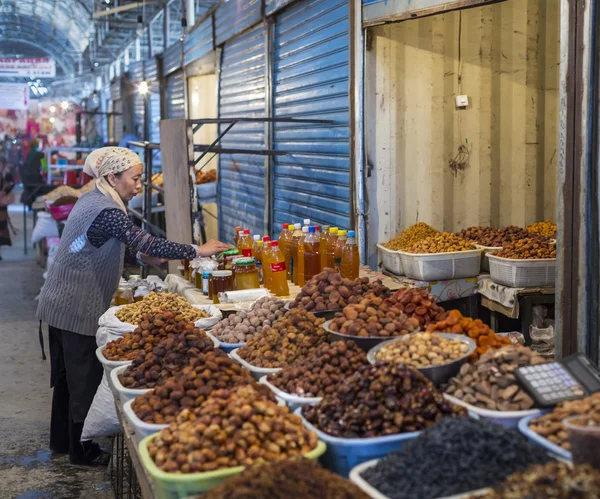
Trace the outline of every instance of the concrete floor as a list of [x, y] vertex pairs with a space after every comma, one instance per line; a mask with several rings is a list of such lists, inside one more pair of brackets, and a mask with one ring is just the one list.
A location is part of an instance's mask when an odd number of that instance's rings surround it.
[[[35, 319], [36, 303], [35, 299], [43, 282], [43, 270], [36, 263], [34, 250], [30, 248], [28, 257], [23, 255], [22, 230], [23, 220], [22, 207], [11, 207], [10, 216], [19, 233], [13, 240], [13, 247], [2, 251], [0, 265], [0, 498], [38, 499], [106, 499], [114, 497], [109, 483], [107, 469], [71, 466], [66, 455], [52, 455], [48, 448], [51, 401], [52, 391], [49, 385], [49, 360], [42, 360], [38, 339], [38, 324]], [[31, 216], [28, 221], [28, 239], [31, 234]], [[45, 347], [48, 356], [48, 342], [45, 334]]]

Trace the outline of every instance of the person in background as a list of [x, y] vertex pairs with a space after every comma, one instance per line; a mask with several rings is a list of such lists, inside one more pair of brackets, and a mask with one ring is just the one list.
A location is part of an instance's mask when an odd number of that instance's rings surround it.
[[0, 158], [0, 260], [2, 260], [1, 251], [4, 246], [11, 246], [12, 244], [10, 233], [10, 221], [8, 213], [8, 206], [14, 202], [14, 195], [13, 190], [15, 183], [12, 175], [7, 168], [6, 158], [4, 156]]
[[96, 357], [96, 333], [100, 316], [109, 308], [112, 297], [117, 290], [125, 259], [132, 262], [159, 263], [167, 259], [179, 260], [212, 255], [229, 249], [229, 245], [212, 240], [201, 246], [182, 244], [155, 237], [134, 225], [127, 216], [126, 203], [139, 193], [142, 174], [142, 164], [138, 155], [129, 149], [117, 147], [105, 147], [94, 151], [86, 158], [84, 172], [95, 179], [95, 189], [79, 198], [66, 223], [54, 262], [48, 271], [47, 279], [40, 295], [36, 318], [49, 324], [51, 368], [51, 385], [54, 389], [50, 430], [50, 449], [58, 453], [69, 453], [70, 463], [88, 465], [107, 465], [108, 457], [96, 443], [80, 441], [85, 419], [101, 380], [103, 369]]
[[21, 202], [30, 208], [38, 195], [43, 195], [53, 188], [45, 183], [41, 174], [42, 166], [42, 159], [44, 159], [44, 154], [38, 148], [40, 143], [36, 138], [30, 141], [30, 149], [28, 153], [24, 164], [20, 170], [20, 175], [24, 188], [21, 198]]

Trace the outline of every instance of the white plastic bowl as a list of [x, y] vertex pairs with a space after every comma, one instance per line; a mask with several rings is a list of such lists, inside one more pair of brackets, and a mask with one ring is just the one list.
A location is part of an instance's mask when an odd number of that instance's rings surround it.
[[445, 398], [452, 403], [467, 408], [470, 416], [478, 419], [482, 418], [487, 419], [494, 423], [498, 424], [507, 428], [517, 428], [521, 419], [530, 416], [537, 416], [541, 415], [541, 411], [538, 409], [519, 411], [497, 411], [476, 407], [448, 394], [444, 394]]
[[119, 366], [112, 370], [110, 374], [110, 378], [115, 390], [116, 394], [122, 405], [123, 405], [129, 401], [152, 390], [153, 389], [135, 389], [127, 388], [123, 386], [119, 379], [119, 375], [123, 374], [124, 372], [129, 366]]
[[273, 391], [277, 398], [283, 401], [287, 405], [291, 412], [295, 411], [298, 408], [305, 405], [314, 405], [318, 403], [322, 400], [322, 397], [300, 397], [302, 396], [287, 393], [281, 390], [272, 384], [267, 380], [267, 376], [264, 376], [259, 379], [259, 383], [266, 385]]
[[254, 366], [250, 364], [239, 356], [237, 352], [238, 352], [239, 348], [230, 351], [229, 356], [251, 372], [252, 376], [258, 381], [264, 376], [273, 373], [277, 372], [281, 370], [281, 368], [263, 368]]

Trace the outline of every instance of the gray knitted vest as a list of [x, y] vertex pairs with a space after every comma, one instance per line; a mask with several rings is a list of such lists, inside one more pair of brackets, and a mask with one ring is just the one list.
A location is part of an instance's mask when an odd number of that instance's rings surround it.
[[112, 238], [99, 248], [95, 248], [87, 239], [87, 231], [100, 212], [108, 208], [118, 208], [117, 203], [95, 190], [82, 196], [77, 202], [66, 223], [55, 259], [48, 272], [47, 279], [41, 291], [37, 312], [37, 318], [54, 327], [83, 335], [94, 336], [97, 330], [99, 317], [109, 308], [112, 297], [117, 289], [123, 267], [125, 247], [119, 240]]

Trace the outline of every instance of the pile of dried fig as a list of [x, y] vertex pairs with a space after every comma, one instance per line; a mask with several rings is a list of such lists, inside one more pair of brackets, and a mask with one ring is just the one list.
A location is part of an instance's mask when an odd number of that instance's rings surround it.
[[472, 241], [480, 245], [488, 247], [502, 247], [504, 243], [507, 243], [526, 238], [531, 236], [526, 230], [517, 226], [512, 225], [497, 229], [487, 226], [475, 226], [464, 229], [456, 235], [464, 239]]

